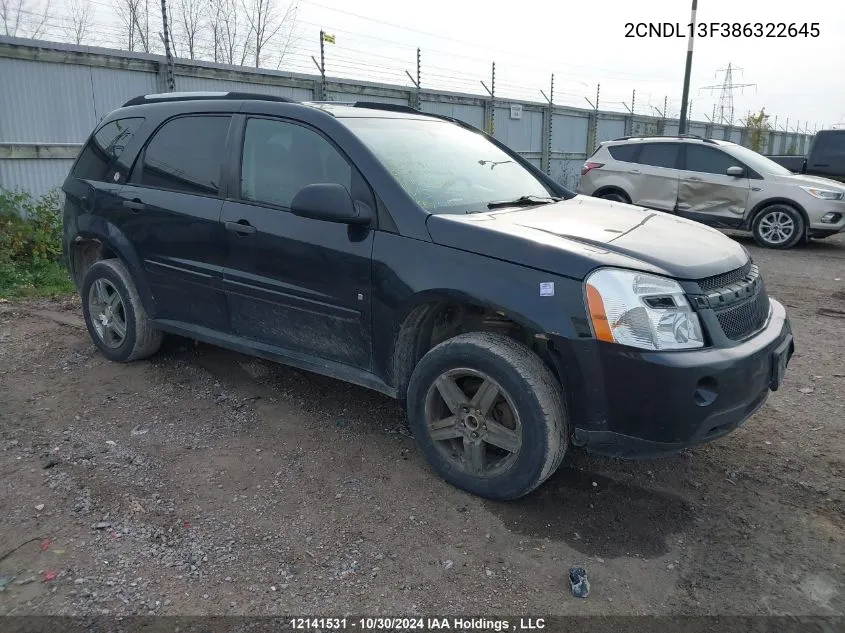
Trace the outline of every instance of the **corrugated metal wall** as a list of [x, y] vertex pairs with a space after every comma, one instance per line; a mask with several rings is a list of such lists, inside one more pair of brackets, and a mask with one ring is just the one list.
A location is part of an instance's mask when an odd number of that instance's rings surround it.
[[[0, 37], [0, 144], [0, 149], [11, 143], [34, 143], [47, 147], [60, 143], [81, 143], [104, 115], [134, 96], [163, 91], [163, 58], [150, 55]], [[489, 114], [493, 112], [493, 135], [570, 188], [577, 185], [581, 164], [599, 142], [633, 133], [641, 135], [677, 134], [678, 121], [553, 106], [543, 103], [522, 103], [521, 116], [511, 118], [511, 100], [496, 100], [494, 109], [489, 98], [452, 93], [424, 91], [419, 95], [421, 111], [454, 117], [484, 130], [490, 128]], [[282, 96], [304, 101], [315, 99], [320, 93], [320, 77], [178, 60], [175, 71], [177, 91], [244, 91]], [[0, 153], [0, 188], [23, 189], [38, 195], [61, 184], [72, 161], [67, 158], [9, 158]], [[415, 104], [417, 96], [413, 88], [330, 78], [326, 84], [327, 99], [338, 101], [370, 101], [400, 105]], [[741, 129], [690, 122], [690, 133], [742, 142], [746, 136]], [[784, 153], [793, 146], [799, 154], [806, 149], [808, 137], [795, 134], [785, 135], [777, 133], [769, 144], [769, 153]], [[546, 138], [546, 120], [551, 114], [551, 139]]]

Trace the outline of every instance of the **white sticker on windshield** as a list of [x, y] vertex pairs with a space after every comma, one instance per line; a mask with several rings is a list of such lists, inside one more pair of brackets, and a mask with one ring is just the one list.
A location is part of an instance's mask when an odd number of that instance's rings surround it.
[[554, 288], [554, 282], [540, 282], [540, 296], [554, 296], [555, 293]]

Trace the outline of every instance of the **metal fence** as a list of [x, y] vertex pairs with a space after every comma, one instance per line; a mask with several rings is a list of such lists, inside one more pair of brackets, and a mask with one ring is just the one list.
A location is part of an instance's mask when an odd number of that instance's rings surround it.
[[[162, 56], [5, 37], [0, 39], [0, 188], [25, 190], [37, 195], [61, 184], [85, 137], [106, 114], [134, 96], [166, 91], [166, 63]], [[451, 116], [487, 131], [569, 188], [577, 186], [581, 165], [600, 142], [626, 135], [672, 135], [678, 133], [678, 120], [575, 108], [538, 102], [520, 101], [328, 77], [324, 86], [320, 76], [255, 69], [179, 59], [175, 65], [175, 82], [177, 91], [243, 91], [282, 96], [304, 101], [318, 99], [322, 94], [332, 101], [368, 101], [417, 106], [423, 111]], [[797, 133], [765, 132], [763, 154], [805, 153], [810, 137]], [[692, 121], [688, 133], [749, 145], [748, 129]]]

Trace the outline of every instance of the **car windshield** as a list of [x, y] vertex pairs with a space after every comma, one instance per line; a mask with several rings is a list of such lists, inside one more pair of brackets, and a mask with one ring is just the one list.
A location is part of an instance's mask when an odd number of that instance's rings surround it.
[[482, 135], [445, 121], [426, 119], [396, 118], [348, 118], [343, 121], [376, 156], [391, 173], [407, 193], [424, 209], [432, 213], [464, 213], [488, 210], [486, 204], [530, 196], [545, 198], [554, 195], [539, 179]]
[[740, 146], [733, 146], [728, 149], [729, 153], [755, 171], [762, 174], [779, 175], [792, 175], [791, 171], [766, 157], [750, 149]]

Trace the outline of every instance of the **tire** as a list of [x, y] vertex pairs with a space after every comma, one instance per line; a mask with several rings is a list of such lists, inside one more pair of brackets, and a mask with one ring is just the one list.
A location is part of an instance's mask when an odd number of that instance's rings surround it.
[[599, 196], [602, 199], [630, 204], [630, 200], [624, 193], [617, 191], [609, 191]]
[[148, 357], [159, 350], [164, 333], [154, 328], [142, 304], [134, 283], [122, 262], [116, 258], [96, 262], [85, 273], [81, 288], [81, 294], [84, 319], [92, 340], [106, 358], [116, 362], [128, 362]]
[[805, 238], [805, 224], [802, 214], [793, 207], [783, 204], [773, 204], [759, 211], [752, 222], [752, 233], [757, 244], [765, 248], [780, 249], [788, 249], [793, 247]]
[[[491, 500], [512, 500], [530, 493], [555, 472], [564, 457], [569, 437], [566, 409], [559, 384], [549, 368], [527, 346], [500, 334], [478, 332], [459, 335], [432, 348], [415, 367], [408, 386], [406, 408], [411, 429], [422, 452], [435, 470], [447, 481], [458, 488]], [[475, 401], [480, 391], [492, 395], [497, 387], [498, 395], [487, 405]], [[455, 398], [450, 406], [443, 395], [444, 390], [465, 399]], [[463, 412], [456, 402], [464, 402], [468, 409]]]

